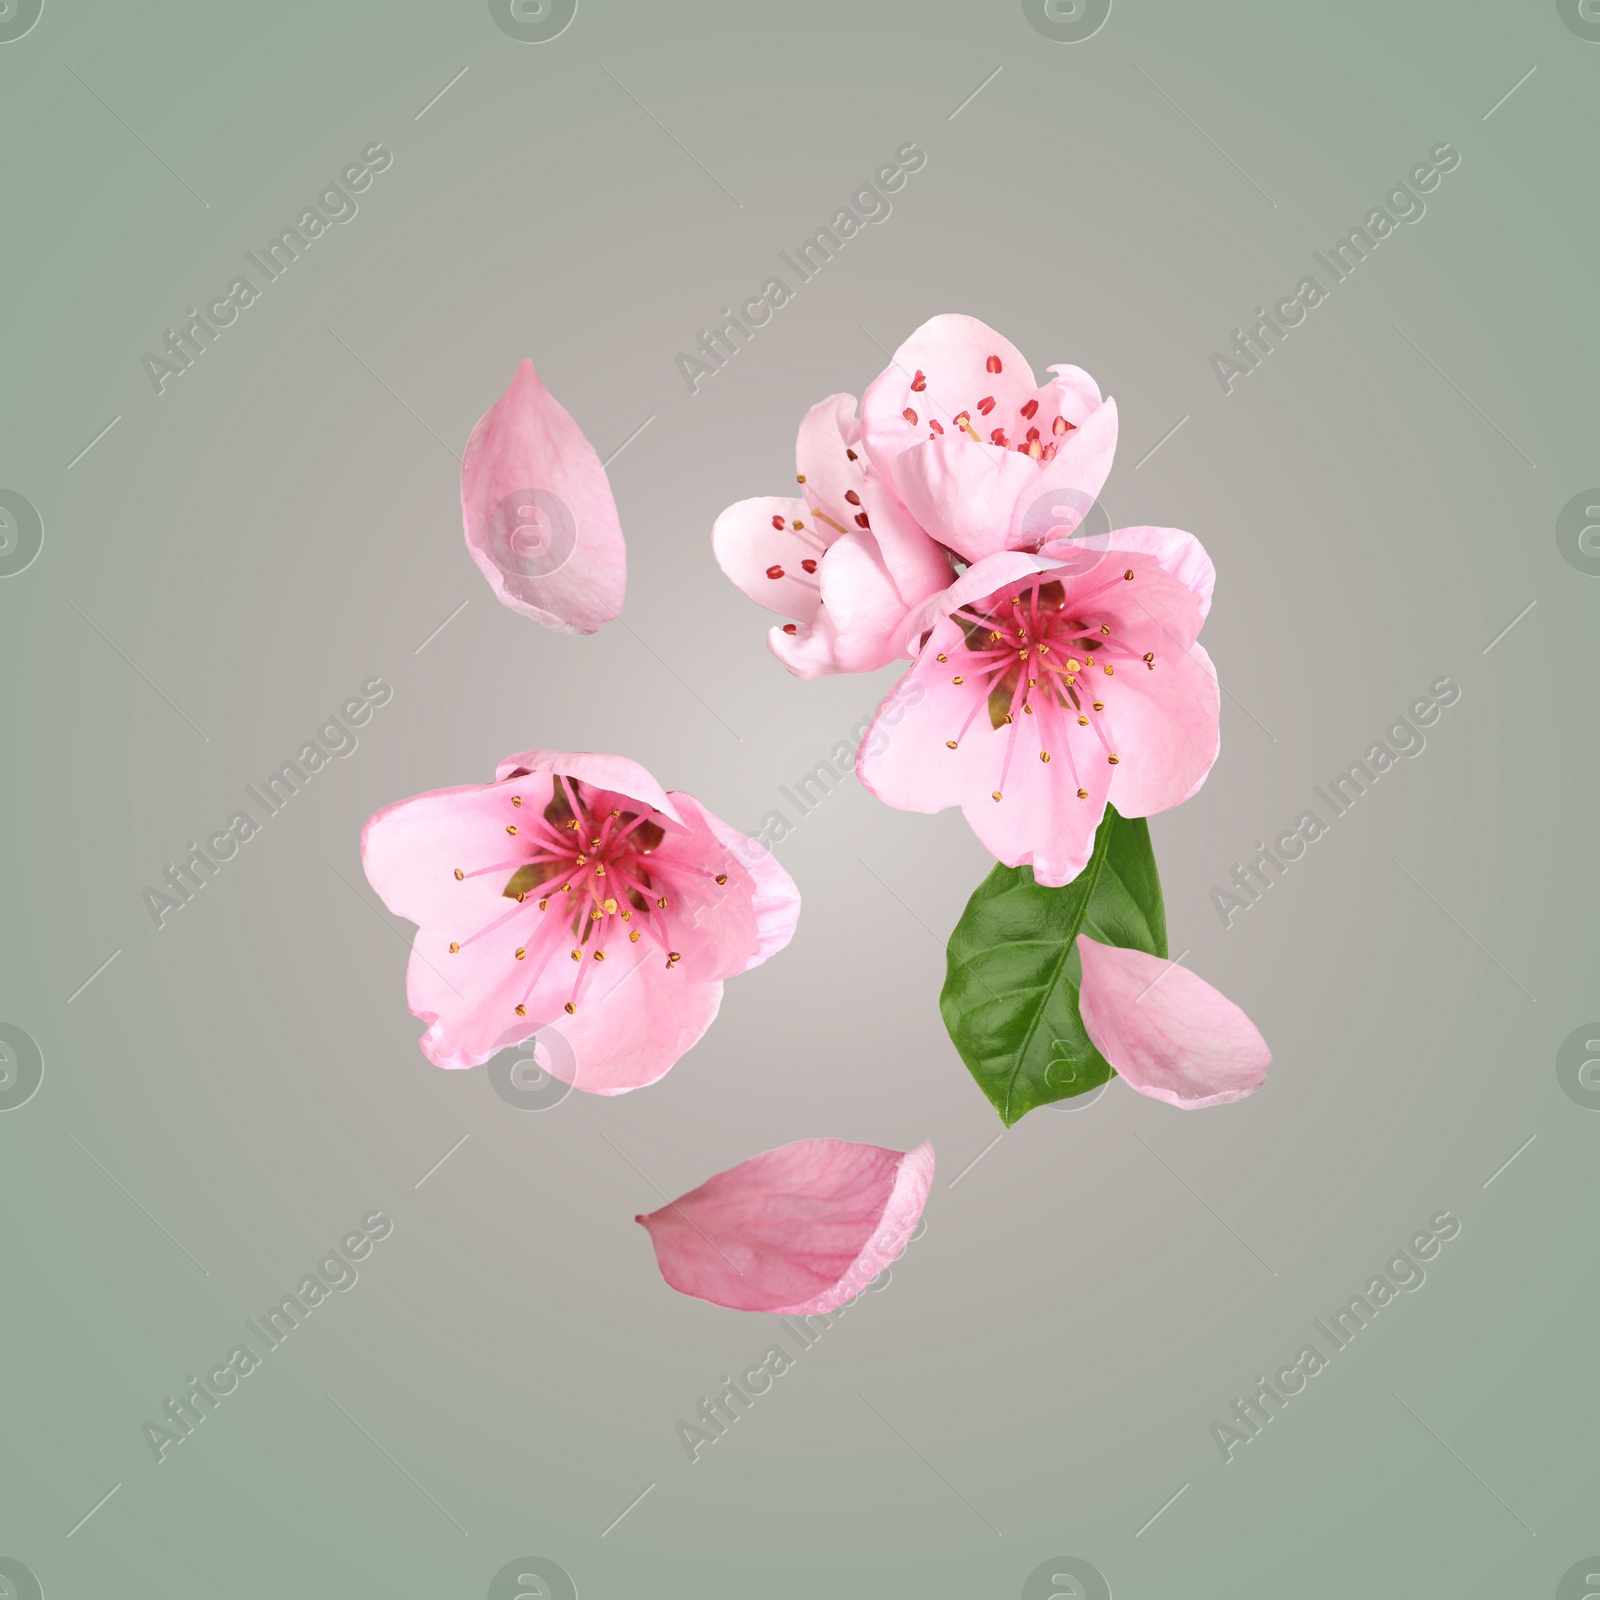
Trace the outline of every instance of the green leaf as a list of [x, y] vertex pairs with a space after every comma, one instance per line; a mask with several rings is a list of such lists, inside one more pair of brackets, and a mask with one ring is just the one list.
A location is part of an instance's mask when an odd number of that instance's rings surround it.
[[1086, 1034], [1077, 1002], [1082, 968], [1075, 941], [1081, 931], [1099, 942], [1141, 950], [1165, 959], [1167, 952], [1164, 905], [1146, 821], [1123, 818], [1108, 804], [1087, 867], [1072, 883], [1057, 889], [1036, 884], [1032, 869], [997, 866], [972, 896], [949, 941], [947, 975], [940, 1002], [944, 1023], [961, 1057], [1008, 1127], [1037, 1106], [1083, 1094], [1114, 1074]]

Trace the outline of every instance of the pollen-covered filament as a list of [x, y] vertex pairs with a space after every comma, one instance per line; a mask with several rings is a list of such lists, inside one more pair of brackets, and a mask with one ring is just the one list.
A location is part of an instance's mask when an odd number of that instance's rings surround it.
[[647, 940], [657, 946], [667, 970], [677, 970], [684, 957], [673, 945], [672, 928], [684, 929], [686, 901], [703, 899], [702, 879], [721, 888], [728, 879], [682, 862], [666, 862], [656, 853], [666, 834], [648, 806], [597, 806], [581, 781], [557, 775], [552, 798], [541, 814], [526, 806], [514, 780], [506, 784], [506, 815], [518, 817], [515, 833], [522, 854], [473, 869], [454, 868], [457, 882], [489, 875], [505, 878], [502, 894], [511, 903], [509, 909], [464, 938], [448, 942], [451, 955], [504, 929], [505, 960], [526, 965], [529, 977], [514, 1014], [525, 1017], [527, 1002], [551, 962], [566, 955], [575, 966], [564, 1012], [574, 1014], [592, 968], [620, 950]]
[[985, 709], [992, 728], [1007, 730], [1000, 779], [991, 797], [1002, 802], [1020, 737], [1034, 748], [1039, 761], [1048, 764], [1056, 754], [1064, 758], [1079, 799], [1089, 799], [1089, 790], [1079, 778], [1080, 764], [1095, 759], [1119, 766], [1105, 697], [1115, 693], [1115, 664], [1128, 663], [1155, 671], [1154, 652], [1141, 653], [1117, 637], [1113, 623], [1103, 617], [1094, 602], [1135, 575], [1130, 567], [1069, 600], [1060, 581], [1045, 579], [1012, 586], [954, 614], [965, 640], [937, 657], [953, 684], [971, 684], [977, 691], [964, 723], [944, 745], [954, 751]]

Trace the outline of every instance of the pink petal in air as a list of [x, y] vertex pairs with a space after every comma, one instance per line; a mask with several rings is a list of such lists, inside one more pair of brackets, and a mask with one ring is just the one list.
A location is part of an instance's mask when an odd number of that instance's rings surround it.
[[909, 1153], [826, 1138], [800, 1141], [763, 1153], [719, 1174], [654, 1213], [635, 1218], [650, 1232], [664, 1280], [679, 1292], [733, 1309], [800, 1315], [831, 1311], [860, 1292], [900, 1254], [920, 1216], [932, 1181], [935, 1155], [927, 1142]]
[[1260, 1033], [1239, 1007], [1186, 968], [1137, 950], [1106, 945], [1080, 934], [1077, 943], [1082, 962], [1080, 1012], [1092, 1042], [1122, 1079], [1140, 1093], [1184, 1109], [1197, 1109], [1239, 1100], [1261, 1087], [1272, 1056]]
[[474, 427], [462, 460], [461, 495], [467, 547], [503, 604], [560, 631], [587, 635], [618, 615], [622, 607], [626, 580], [626, 553], [614, 499], [599, 457], [569, 413], [543, 387], [530, 360], [523, 359], [507, 391]]

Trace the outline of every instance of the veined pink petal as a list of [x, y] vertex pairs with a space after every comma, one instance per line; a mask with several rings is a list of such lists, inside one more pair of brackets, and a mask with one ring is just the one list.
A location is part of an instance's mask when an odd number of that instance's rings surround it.
[[530, 360], [523, 359], [507, 391], [474, 427], [462, 460], [461, 495], [467, 548], [504, 604], [562, 632], [593, 633], [622, 609], [626, 577], [626, 553], [614, 499], [598, 455], [568, 412], [543, 387]]
[[530, 750], [511, 754], [496, 766], [496, 783], [525, 773], [562, 774], [603, 790], [609, 790], [643, 802], [651, 808], [680, 823], [684, 820], [673, 807], [672, 798], [643, 766], [627, 757], [607, 754]]
[[847, 498], [851, 490], [860, 495], [865, 469], [858, 446], [862, 430], [856, 416], [856, 397], [839, 392], [812, 406], [800, 423], [796, 448], [796, 474], [804, 504], [813, 516], [820, 516], [820, 526], [834, 536], [853, 526], [858, 503]]
[[[1198, 602], [1200, 622], [1209, 614], [1215, 583], [1215, 570], [1211, 559], [1201, 543], [1194, 535], [1183, 530], [1152, 526], [1128, 526], [1097, 537], [1071, 542], [1094, 548], [1150, 555], [1168, 573], [1186, 586]], [[1043, 553], [1052, 554], [1048, 546]]]
[[717, 517], [712, 531], [713, 553], [722, 570], [748, 598], [767, 609], [808, 624], [816, 613], [819, 597], [818, 565], [835, 535], [825, 538], [813, 526], [804, 501], [770, 496], [743, 500], [728, 507]]
[[392, 911], [419, 924], [406, 981], [411, 1011], [428, 1024], [422, 1052], [439, 1067], [468, 1068], [531, 1036], [551, 1073], [592, 1093], [616, 1094], [657, 1080], [703, 1033], [718, 1012], [723, 980], [755, 966], [789, 942], [800, 900], [792, 880], [766, 851], [680, 793], [667, 794], [644, 768], [624, 757], [531, 750], [505, 758], [492, 784], [434, 791], [385, 808], [368, 820], [361, 841], [368, 879]]
[[1239, 1100], [1261, 1087], [1272, 1055], [1258, 1030], [1239, 1007], [1189, 970], [1138, 950], [1104, 945], [1080, 933], [1077, 943], [1082, 962], [1080, 1012], [1090, 1039], [1120, 1077], [1138, 1092], [1181, 1108], [1196, 1109]]
[[664, 1280], [679, 1292], [735, 1309], [797, 1316], [831, 1311], [863, 1290], [903, 1249], [922, 1212], [935, 1170], [932, 1145], [925, 1143], [909, 1153], [829, 1138], [799, 1141], [761, 1154], [717, 1175], [656, 1212], [635, 1218], [650, 1232]]
[[1013, 345], [975, 318], [946, 314], [929, 320], [909, 337], [862, 398], [863, 444], [872, 467], [889, 479], [921, 528], [968, 562], [1005, 549], [1038, 549], [1041, 512], [1061, 508], [1044, 522], [1074, 528], [1096, 500], [1109, 472], [1117, 438], [1117, 410], [1082, 369], [1058, 365], [1046, 385], [1037, 385], [1029, 363]]

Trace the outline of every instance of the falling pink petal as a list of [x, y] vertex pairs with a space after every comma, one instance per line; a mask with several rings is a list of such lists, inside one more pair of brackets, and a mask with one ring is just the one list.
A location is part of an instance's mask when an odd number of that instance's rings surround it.
[[921, 1214], [935, 1170], [932, 1145], [926, 1142], [909, 1153], [828, 1138], [800, 1141], [763, 1153], [719, 1174], [654, 1213], [635, 1218], [650, 1232], [663, 1278], [679, 1292], [734, 1309], [798, 1315], [830, 1311], [862, 1291], [902, 1251]]
[[1122, 1079], [1140, 1093], [1184, 1109], [1197, 1109], [1239, 1100], [1262, 1086], [1272, 1055], [1257, 1028], [1237, 1005], [1187, 969], [1137, 950], [1106, 945], [1080, 934], [1077, 943], [1082, 962], [1080, 1012], [1092, 1042]]
[[621, 612], [626, 580], [626, 553], [615, 502], [600, 458], [568, 412], [543, 387], [530, 360], [523, 359], [507, 391], [475, 426], [462, 460], [461, 493], [467, 547], [503, 604], [562, 632], [589, 634]]

